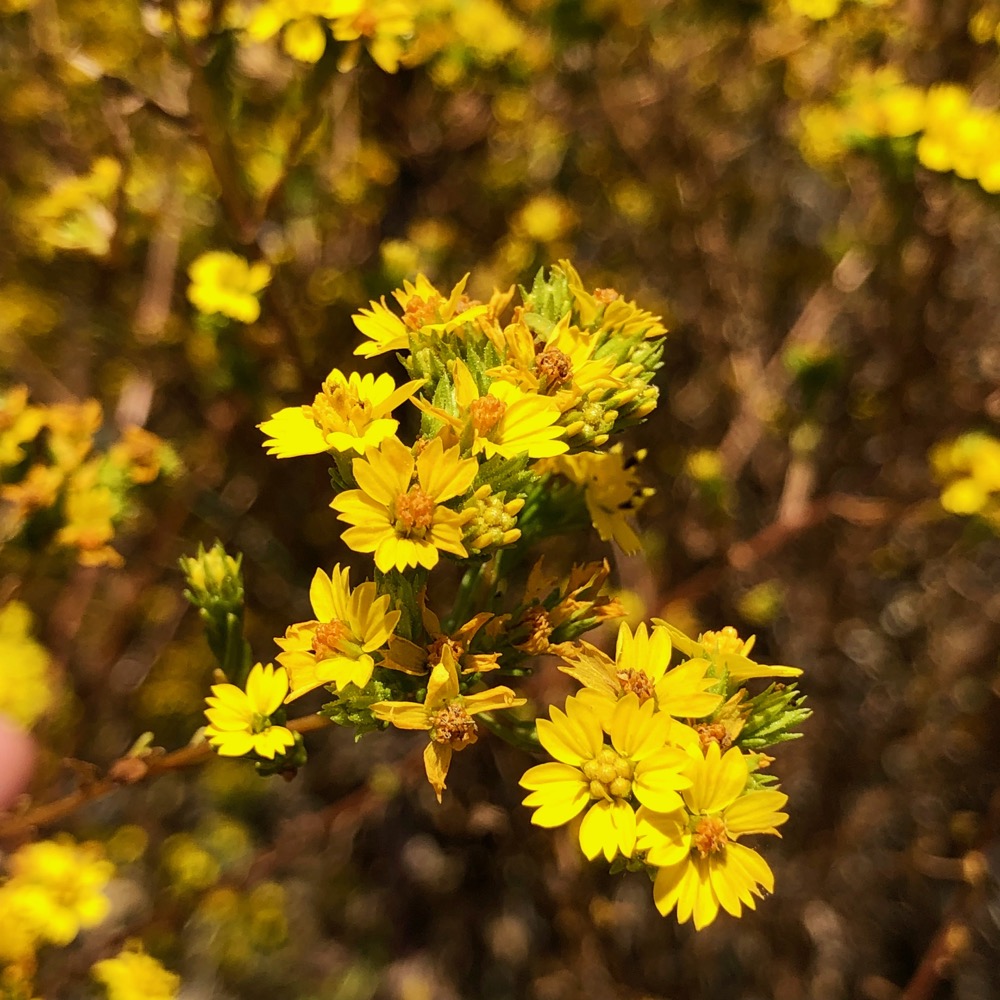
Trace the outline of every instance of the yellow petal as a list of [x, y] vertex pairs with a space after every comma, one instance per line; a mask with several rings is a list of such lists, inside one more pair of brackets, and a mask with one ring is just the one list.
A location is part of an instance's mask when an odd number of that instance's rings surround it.
[[450, 764], [453, 751], [450, 747], [431, 741], [425, 749], [423, 756], [425, 770], [428, 780], [434, 789], [438, 802], [442, 801], [442, 794], [446, 787], [446, 779]]

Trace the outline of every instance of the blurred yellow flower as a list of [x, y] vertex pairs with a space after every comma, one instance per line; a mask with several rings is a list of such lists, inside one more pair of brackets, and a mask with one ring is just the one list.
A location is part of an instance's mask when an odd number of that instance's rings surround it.
[[180, 977], [164, 968], [156, 959], [137, 949], [126, 948], [115, 957], [96, 962], [91, 968], [91, 976], [106, 987], [108, 1000], [176, 1000], [181, 981]]
[[188, 298], [199, 311], [206, 314], [218, 313], [243, 323], [254, 323], [260, 316], [260, 306], [257, 296], [271, 281], [271, 267], [262, 261], [251, 264], [241, 256], [225, 251], [208, 251], [196, 258], [187, 270], [191, 280], [187, 292]]
[[45, 413], [43, 409], [28, 405], [28, 390], [26, 386], [15, 386], [0, 396], [0, 467], [18, 465], [27, 455], [22, 446], [36, 437], [45, 423]]
[[466, 558], [468, 554], [462, 543], [462, 527], [472, 512], [455, 512], [444, 506], [446, 502], [467, 492], [471, 486], [479, 467], [475, 459], [460, 459], [458, 446], [445, 451], [440, 437], [428, 442], [415, 460], [410, 450], [395, 437], [384, 440], [379, 449], [353, 461], [353, 471], [360, 488], [341, 493], [330, 504], [341, 519], [351, 525], [343, 534], [344, 542], [357, 552], [373, 552], [377, 569], [383, 572], [421, 566], [430, 569], [438, 563], [440, 551]]
[[521, 706], [526, 699], [517, 697], [509, 687], [499, 686], [478, 693], [463, 695], [460, 690], [457, 666], [451, 647], [445, 643], [441, 650], [441, 660], [432, 668], [424, 703], [387, 701], [374, 703], [370, 708], [375, 717], [401, 729], [428, 731], [430, 741], [424, 753], [424, 762], [427, 777], [440, 803], [453, 753], [478, 742], [478, 727], [473, 718], [476, 714]]
[[394, 435], [400, 423], [389, 416], [398, 405], [413, 395], [423, 383], [423, 379], [410, 381], [397, 388], [392, 377], [384, 373], [376, 378], [371, 372], [362, 376], [356, 371], [347, 376], [335, 368], [327, 377], [311, 405], [284, 408], [258, 426], [269, 438], [264, 443], [268, 453], [283, 458], [314, 454], [326, 451], [355, 451], [363, 456], [368, 449], [376, 447], [386, 438]]
[[362, 689], [370, 680], [375, 664], [372, 654], [386, 646], [400, 618], [400, 611], [389, 611], [390, 597], [386, 593], [379, 597], [375, 582], [366, 582], [352, 590], [349, 581], [349, 568], [336, 564], [330, 577], [318, 568], [310, 586], [310, 598], [316, 620], [290, 625], [284, 637], [275, 640], [282, 650], [277, 659], [288, 672], [290, 691], [286, 700], [291, 701], [324, 684], [334, 684], [339, 691], [351, 683]]
[[0, 664], [16, 665], [16, 669], [0, 670], [0, 713], [29, 729], [52, 705], [55, 697], [54, 680], [51, 671], [51, 659], [46, 649], [34, 639], [31, 633], [32, 617], [29, 608], [20, 601], [10, 601], [0, 609]]
[[98, 925], [110, 911], [110, 903], [103, 892], [115, 869], [94, 843], [77, 844], [66, 837], [29, 844], [19, 849], [10, 860], [11, 879], [4, 888], [17, 893], [19, 910], [41, 938], [61, 946], [69, 944], [81, 930]]
[[712, 922], [721, 908], [739, 918], [743, 906], [755, 908], [754, 897], [773, 890], [773, 873], [760, 854], [736, 841], [743, 835], [762, 833], [777, 835], [777, 828], [787, 820], [787, 814], [780, 812], [788, 796], [775, 790], [745, 791], [749, 774], [746, 759], [736, 746], [722, 755], [718, 743], [710, 742], [704, 756], [699, 753], [691, 756], [684, 773], [691, 785], [682, 792], [685, 808], [684, 812], [639, 809], [637, 840], [639, 849], [646, 852], [646, 863], [660, 867], [653, 887], [654, 902], [664, 917], [674, 909], [680, 924], [692, 919], [698, 931]]
[[245, 691], [232, 684], [213, 684], [205, 713], [209, 723], [205, 730], [206, 736], [221, 756], [242, 756], [251, 752], [270, 759], [294, 745], [294, 734], [281, 725], [272, 725], [270, 718], [281, 706], [288, 692], [288, 676], [284, 669], [258, 663], [250, 670]]

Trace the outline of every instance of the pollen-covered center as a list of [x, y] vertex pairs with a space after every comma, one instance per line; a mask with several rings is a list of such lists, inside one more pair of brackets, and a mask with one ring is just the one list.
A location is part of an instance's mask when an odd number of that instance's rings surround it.
[[483, 437], [487, 436], [495, 429], [502, 419], [507, 409], [506, 403], [494, 396], [489, 394], [473, 401], [470, 405], [470, 414], [473, 427], [477, 435]]
[[615, 675], [622, 688], [623, 694], [632, 693], [636, 694], [641, 704], [653, 697], [655, 692], [654, 681], [643, 671], [630, 668], [626, 670], [618, 670]]
[[619, 754], [611, 747], [605, 746], [599, 753], [597, 757], [584, 763], [582, 769], [585, 776], [589, 781], [590, 794], [593, 798], [609, 800], [628, 798], [631, 793], [634, 767], [631, 761]]
[[328, 623], [318, 623], [314, 630], [312, 649], [320, 660], [340, 653], [340, 643], [349, 636], [349, 631], [346, 625], [337, 619]]
[[418, 331], [424, 326], [438, 322], [438, 311], [442, 301], [440, 296], [435, 293], [425, 300], [416, 295], [409, 299], [404, 308], [403, 322], [412, 330]]
[[453, 703], [438, 711], [431, 721], [431, 738], [434, 742], [446, 745], [455, 751], [478, 742], [478, 730], [475, 722], [462, 705]]
[[347, 423], [362, 424], [368, 422], [371, 410], [371, 403], [362, 400], [352, 391], [342, 386], [325, 384], [322, 391], [316, 395], [311, 406], [306, 407], [308, 415], [320, 429], [326, 432], [342, 429]]
[[693, 726], [698, 734], [703, 752], [707, 750], [710, 744], [714, 742], [718, 744], [723, 753], [732, 746], [732, 737], [724, 724], [719, 722], [704, 723]]
[[710, 816], [699, 819], [694, 830], [692, 843], [702, 857], [723, 851], [728, 842], [728, 837], [725, 824], [721, 818], [716, 816]]
[[536, 357], [536, 370], [542, 378], [544, 390], [549, 391], [557, 388], [572, 378], [573, 371], [570, 357], [557, 348], [548, 348]]
[[616, 300], [620, 297], [619, 293], [614, 289], [610, 288], [599, 288], [594, 290], [593, 297], [599, 302], [606, 305]]
[[432, 664], [441, 662], [444, 648], [449, 647], [456, 663], [460, 662], [462, 657], [466, 654], [466, 647], [462, 642], [445, 635], [440, 636], [427, 646], [428, 656], [428, 662]]
[[423, 537], [427, 530], [431, 526], [436, 505], [434, 499], [417, 485], [413, 485], [407, 493], [398, 495], [394, 504], [395, 512], [395, 526], [402, 534]]

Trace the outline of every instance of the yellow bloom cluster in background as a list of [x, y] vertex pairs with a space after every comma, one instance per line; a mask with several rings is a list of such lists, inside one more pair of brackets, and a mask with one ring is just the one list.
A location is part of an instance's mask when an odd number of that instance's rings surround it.
[[13, 853], [8, 860], [8, 877], [0, 886], [0, 972], [4, 984], [29, 987], [35, 971], [37, 951], [44, 946], [67, 946], [82, 930], [97, 926], [107, 915], [111, 906], [104, 891], [114, 869], [95, 843], [78, 844], [67, 837], [28, 844]]
[[118, 441], [102, 452], [96, 448], [95, 439], [102, 426], [102, 408], [96, 400], [40, 406], [29, 403], [27, 387], [15, 386], [0, 395], [0, 541], [16, 540], [29, 525], [38, 523], [45, 512], [58, 511], [60, 523], [51, 538], [52, 547], [73, 550], [80, 565], [121, 565], [121, 557], [111, 544], [118, 526], [128, 518], [132, 488], [176, 472], [179, 461], [168, 444], [139, 426], [125, 427]]
[[[260, 425], [267, 451], [279, 459], [328, 455], [334, 495], [329, 503], [353, 552], [373, 557], [375, 577], [352, 588], [349, 568], [316, 569], [309, 592], [314, 618], [289, 625], [277, 642], [279, 666], [248, 666], [249, 648], [233, 639], [232, 620], [242, 589], [238, 565], [218, 547], [185, 562], [190, 598], [201, 610], [226, 678], [208, 698], [206, 735], [221, 756], [248, 756], [263, 774], [295, 769], [306, 759], [302, 742], [286, 724], [285, 705], [321, 687], [334, 697], [319, 714], [360, 734], [389, 727], [426, 733], [423, 760], [428, 781], [440, 802], [454, 754], [477, 744], [484, 728], [516, 745], [548, 752], [555, 760], [530, 768], [522, 780], [537, 825], [554, 828], [582, 816], [577, 837], [587, 858], [655, 872], [654, 898], [661, 912], [704, 928], [722, 909], [736, 917], [774, 884], [769, 867], [756, 852], [737, 842], [744, 835], [777, 832], [786, 798], [762, 772], [771, 760], [761, 750], [788, 739], [807, 714], [793, 685], [772, 684], [752, 697], [745, 684], [760, 678], [792, 681], [800, 670], [751, 661], [752, 643], [728, 628], [691, 639], [665, 622], [620, 629], [614, 660], [578, 637], [625, 610], [603, 592], [610, 573], [607, 562], [574, 566], [554, 575], [539, 558], [525, 577], [513, 570], [540, 540], [594, 528], [601, 539], [634, 553], [642, 544], [632, 517], [650, 493], [638, 476], [644, 451], [629, 459], [614, 436], [647, 418], [658, 402], [654, 376], [666, 330], [657, 318], [609, 288], [588, 289], [567, 260], [523, 286], [478, 301], [466, 294], [466, 278], [442, 293], [423, 274], [355, 314], [362, 358], [396, 352], [408, 379], [332, 370], [311, 402], [282, 408]], [[557, 656], [583, 689], [537, 724], [519, 685], [540, 667], [542, 655]], [[437, 593], [436, 573], [449, 560], [463, 573], [457, 592]], [[402, 440], [400, 408], [409, 404], [420, 417], [415, 441]], [[674, 648], [687, 658], [671, 668]]]
[[898, 149], [899, 155], [914, 156], [923, 167], [940, 172], [953, 172], [960, 178], [976, 181], [988, 193], [1000, 192], [1000, 112], [974, 104], [968, 90], [959, 84], [939, 83], [925, 89], [908, 83], [894, 66], [876, 70], [859, 70], [835, 102], [809, 106], [803, 110], [801, 144], [806, 159], [819, 166], [834, 161], [851, 149], [864, 148], [879, 140], [908, 140], [910, 145]]
[[941, 504], [947, 512], [962, 515], [978, 515], [1000, 528], [1000, 440], [983, 432], [968, 432], [951, 441], [940, 443], [933, 449], [930, 456], [931, 466], [936, 478], [942, 483]]

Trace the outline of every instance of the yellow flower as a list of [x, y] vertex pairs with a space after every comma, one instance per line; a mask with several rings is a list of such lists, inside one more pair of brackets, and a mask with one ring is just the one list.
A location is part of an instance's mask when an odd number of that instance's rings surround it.
[[[585, 688], [617, 701], [632, 692], [642, 703], [652, 698], [658, 710], [676, 718], [701, 718], [714, 712], [723, 702], [722, 695], [708, 692], [719, 680], [705, 674], [709, 665], [703, 660], [690, 660], [668, 670], [672, 652], [671, 636], [663, 626], [656, 626], [649, 632], [645, 623], [639, 623], [634, 634], [624, 621], [619, 627], [615, 661], [609, 658], [599, 650], [586, 642], [558, 647], [558, 653], [567, 665], [559, 668], [581, 682]], [[689, 742], [686, 738], [673, 737], [675, 742]], [[584, 696], [585, 701], [601, 714], [599, 709]]]
[[270, 759], [294, 744], [294, 734], [284, 726], [271, 725], [270, 716], [279, 709], [288, 692], [288, 676], [284, 669], [258, 663], [252, 668], [247, 679], [245, 692], [233, 684], [213, 685], [205, 714], [209, 723], [205, 730], [206, 735], [219, 754], [225, 756], [242, 756], [251, 752]]
[[551, 243], [564, 237], [573, 229], [577, 222], [577, 216], [571, 204], [560, 195], [550, 192], [543, 192], [533, 197], [521, 208], [512, 221], [512, 228], [515, 233], [526, 236], [537, 243]]
[[18, 908], [38, 936], [60, 946], [68, 945], [82, 929], [97, 926], [111, 909], [103, 890], [114, 872], [113, 865], [103, 857], [96, 844], [75, 844], [69, 837], [32, 843], [18, 850], [10, 861], [11, 879], [4, 888], [18, 893]]
[[802, 670], [796, 667], [759, 664], [748, 658], [757, 637], [751, 636], [746, 640], [741, 640], [735, 628], [727, 626], [718, 631], [709, 630], [699, 635], [698, 640], [693, 640], [668, 622], [654, 618], [653, 623], [666, 629], [675, 647], [693, 662], [702, 662], [727, 671], [730, 685], [739, 685], [750, 679], [768, 677], [796, 677], [802, 674]]
[[378, 596], [375, 582], [366, 582], [351, 591], [348, 568], [341, 569], [338, 563], [329, 577], [321, 570], [316, 571], [310, 589], [310, 597], [316, 620], [289, 626], [283, 639], [275, 639], [283, 651], [277, 658], [288, 673], [290, 690], [286, 701], [291, 701], [324, 684], [333, 684], [340, 690], [352, 683], [361, 689], [370, 681], [375, 664], [372, 653], [385, 647], [400, 618], [400, 611], [389, 611], [389, 595]]
[[398, 405], [413, 395], [422, 384], [423, 380], [410, 381], [397, 388], [392, 377], [387, 374], [375, 375], [352, 372], [347, 376], [335, 368], [327, 377], [311, 405], [284, 408], [258, 426], [270, 438], [263, 443], [270, 454], [283, 458], [322, 453], [329, 450], [343, 452], [352, 450], [362, 455], [396, 433], [399, 422], [389, 416]]
[[553, 706], [550, 710], [551, 721], [540, 718], [536, 723], [539, 742], [556, 761], [531, 767], [521, 778], [521, 785], [530, 791], [523, 804], [536, 809], [531, 822], [542, 827], [561, 826], [586, 810], [579, 832], [580, 847], [591, 861], [601, 854], [610, 862], [619, 852], [626, 858], [633, 857], [636, 844], [636, 816], [632, 799], [665, 814], [682, 807], [679, 791], [691, 783], [681, 772], [689, 759], [683, 750], [667, 744], [671, 723], [668, 715], [657, 713], [651, 700], [641, 704], [632, 692], [618, 701], [609, 721], [610, 746], [606, 744], [601, 718], [577, 698], [567, 698], [565, 713]]
[[496, 455], [509, 459], [525, 454], [532, 458], [543, 458], [558, 455], [568, 450], [567, 442], [558, 440], [565, 433], [557, 423], [561, 414], [557, 402], [546, 396], [525, 392], [510, 382], [494, 381], [485, 394], [481, 394], [469, 369], [461, 360], [456, 360], [452, 367], [457, 415], [420, 400], [414, 400], [416, 406], [446, 423], [459, 439], [471, 432], [473, 455], [482, 452], [488, 460]]
[[16, 669], [0, 671], [0, 713], [28, 729], [52, 706], [55, 693], [48, 651], [31, 636], [31, 613], [26, 605], [18, 601], [10, 601], [0, 609], [0, 663], [16, 664]]
[[154, 958], [139, 950], [125, 949], [113, 958], [104, 959], [91, 966], [91, 975], [106, 986], [108, 1000], [174, 1000], [177, 996], [181, 981], [179, 976], [167, 970]]
[[353, 8], [336, 17], [331, 11], [333, 36], [338, 40], [357, 43], [341, 58], [341, 69], [351, 68], [356, 62], [361, 38], [365, 40], [373, 60], [384, 72], [393, 73], [398, 71], [400, 59], [404, 51], [404, 43], [413, 33], [417, 8], [411, 0], [354, 0], [350, 4], [342, 2], [336, 6]]
[[0, 467], [17, 465], [25, 458], [26, 453], [22, 446], [35, 438], [45, 423], [45, 415], [42, 409], [27, 405], [28, 389], [24, 386], [15, 386], [0, 397]]
[[[361, 489], [342, 492], [330, 505], [342, 520], [351, 525], [343, 534], [344, 542], [357, 552], [374, 552], [376, 566], [383, 572], [421, 566], [430, 569], [437, 564], [441, 551], [464, 557], [468, 555], [462, 543], [462, 526], [469, 515], [449, 510], [444, 503], [468, 491], [479, 468], [475, 459], [460, 459], [457, 446], [446, 451], [438, 437], [424, 447], [418, 459], [394, 436], [383, 441], [379, 449], [353, 461], [353, 473]], [[411, 483], [415, 471], [417, 482]]]
[[571, 312], [567, 314], [536, 342], [536, 338], [521, 315], [501, 331], [497, 328], [486, 331], [504, 358], [503, 364], [487, 372], [487, 376], [513, 382], [526, 391], [554, 397], [562, 414], [576, 406], [584, 397], [600, 399], [606, 390], [624, 388], [625, 382], [614, 374], [616, 361], [613, 355], [594, 360], [593, 354], [601, 341], [571, 324]]
[[353, 318], [356, 328], [370, 340], [358, 346], [353, 353], [368, 357], [392, 351], [407, 350], [410, 345], [410, 335], [425, 332], [435, 334], [458, 333], [466, 323], [470, 323], [489, 312], [489, 305], [470, 301], [464, 293], [468, 275], [455, 285], [448, 298], [444, 299], [423, 274], [418, 274], [415, 284], [405, 281], [403, 288], [392, 293], [403, 311], [403, 318], [396, 316], [386, 304], [384, 296], [379, 302], [371, 301], [369, 310], [362, 309]]
[[243, 323], [254, 323], [260, 316], [260, 306], [257, 296], [271, 281], [271, 267], [265, 262], [257, 262], [251, 265], [242, 257], [226, 251], [209, 251], [199, 256], [189, 267], [188, 272], [191, 282], [187, 291], [188, 298], [199, 311], [206, 314], [218, 313]]
[[375, 717], [402, 729], [428, 731], [430, 741], [424, 753], [426, 775], [440, 803], [453, 753], [473, 744], [478, 741], [478, 728], [473, 715], [521, 706], [526, 699], [517, 697], [510, 688], [503, 686], [494, 687], [479, 693], [464, 695], [460, 693], [457, 665], [451, 647], [445, 643], [441, 650], [441, 659], [431, 671], [424, 703], [379, 701], [370, 708]]
[[630, 458], [624, 458], [622, 446], [618, 443], [605, 453], [586, 452], [556, 457], [537, 464], [534, 470], [540, 474], [548, 472], [560, 474], [584, 489], [584, 499], [594, 527], [603, 541], [613, 541], [627, 554], [635, 554], [643, 546], [634, 526], [634, 514], [655, 491], [641, 483], [636, 471], [646, 452], [640, 451]]
[[747, 760], [735, 746], [722, 756], [718, 744], [711, 741], [704, 756], [692, 756], [685, 772], [692, 785], [682, 792], [686, 811], [667, 814], [640, 808], [638, 820], [638, 847], [646, 852], [647, 863], [660, 867], [653, 886], [655, 904], [664, 917], [676, 908], [677, 920], [683, 924], [693, 917], [695, 929], [702, 929], [714, 920], [720, 908], [739, 918], [743, 905], [755, 909], [754, 897], [773, 890], [773, 874], [761, 855], [736, 841], [743, 835], [759, 833], [778, 834], [776, 828], [787, 820], [787, 815], [779, 811], [787, 801], [787, 796], [775, 790], [744, 791], [748, 777]]
[[79, 564], [91, 566], [119, 566], [123, 564], [122, 556], [108, 544], [114, 536], [114, 519], [120, 512], [120, 504], [108, 486], [80, 484], [75, 477], [66, 495], [65, 508], [66, 523], [55, 535], [55, 543], [77, 549]]

